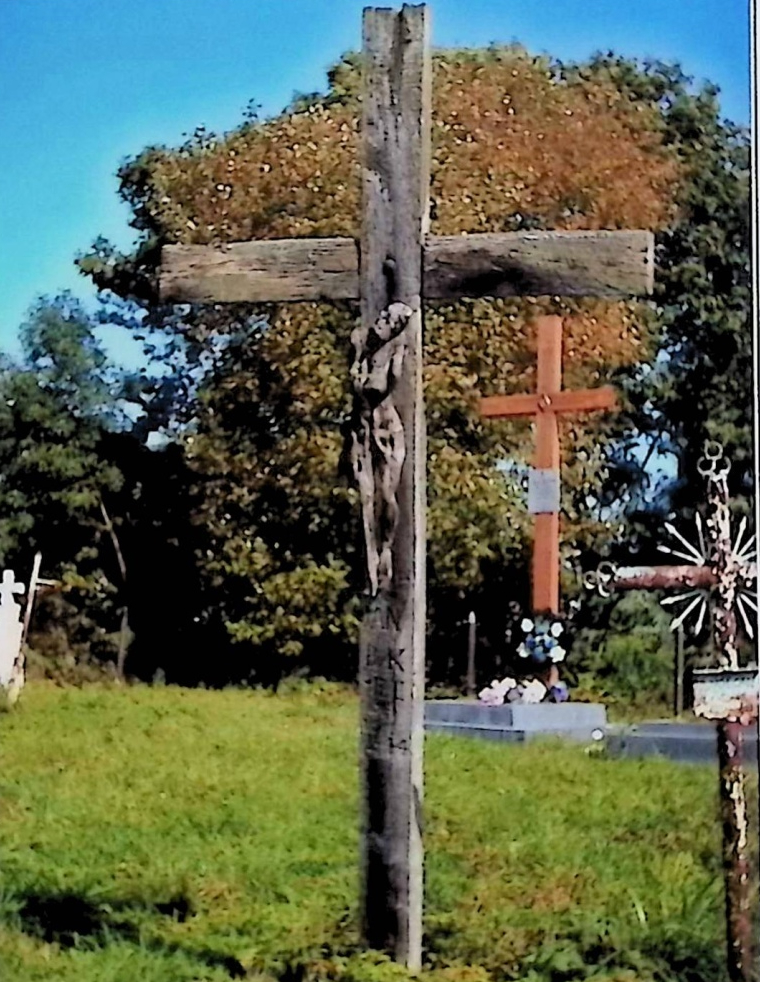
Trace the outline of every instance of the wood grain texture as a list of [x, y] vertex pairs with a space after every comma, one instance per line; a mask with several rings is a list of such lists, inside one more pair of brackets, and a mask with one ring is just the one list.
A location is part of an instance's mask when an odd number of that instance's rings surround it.
[[532, 604], [534, 613], [557, 615], [559, 611], [559, 575], [560, 567], [559, 544], [559, 514], [555, 512], [535, 514], [534, 519], [534, 543], [532, 559]]
[[555, 413], [552, 411], [551, 394], [558, 393], [562, 383], [562, 318], [557, 316], [544, 316], [537, 319], [537, 394], [542, 405], [548, 410], [537, 413], [536, 420], [536, 443], [533, 462], [535, 468], [559, 470], [559, 442], [558, 425]]
[[[424, 296], [429, 299], [558, 295], [614, 298], [650, 294], [653, 286], [653, 236], [642, 231], [604, 231], [600, 232], [559, 232], [493, 233], [427, 238], [424, 254]], [[187, 303], [346, 300], [359, 299], [358, 246], [352, 238], [316, 238], [255, 241], [231, 244], [223, 248], [199, 245], [169, 245], [162, 248], [159, 278], [160, 300]]]
[[[562, 384], [562, 318], [557, 316], [542, 316], [537, 320], [537, 395], [548, 411], [539, 411], [536, 416], [536, 439], [533, 466], [538, 470], [560, 471], [560, 448], [557, 416], [548, 395], [558, 393]], [[532, 603], [534, 613], [546, 613], [557, 614], [559, 609], [559, 517], [557, 511], [534, 515], [534, 541], [532, 571]]]
[[[382, 516], [395, 507], [390, 554], [392, 577], [371, 597], [362, 625], [360, 647], [360, 679], [362, 714], [362, 932], [368, 946], [384, 950], [414, 971], [421, 965], [423, 864], [421, 828], [425, 619], [426, 486], [424, 410], [422, 392], [422, 257], [429, 195], [430, 67], [427, 8], [404, 6], [401, 11], [365, 8], [362, 146], [361, 325], [355, 344], [355, 364], [377, 345], [377, 326], [385, 321], [392, 305], [403, 304], [409, 312], [391, 370], [389, 390], [369, 419], [369, 438], [375, 443], [371, 456], [379, 465], [371, 483], [378, 498], [375, 514]], [[389, 488], [381, 461], [394, 447], [388, 445], [388, 438], [403, 441], [403, 461], [397, 485]], [[381, 552], [388, 522], [379, 521], [374, 533]], [[354, 415], [366, 430], [367, 406], [359, 402]], [[395, 413], [403, 434], [386, 425]], [[353, 439], [367, 439], [360, 428]]]
[[487, 233], [431, 238], [425, 256], [425, 295], [429, 298], [537, 296], [574, 296], [607, 297], [644, 296], [652, 293], [654, 270], [654, 245], [652, 233], [642, 231], [563, 232], [541, 231], [512, 233]]
[[159, 282], [160, 298], [165, 301], [201, 303], [306, 301], [356, 299], [360, 293], [356, 242], [349, 238], [316, 238], [257, 241], [234, 243], [225, 248], [199, 245], [182, 245], [166, 246], [162, 249]]

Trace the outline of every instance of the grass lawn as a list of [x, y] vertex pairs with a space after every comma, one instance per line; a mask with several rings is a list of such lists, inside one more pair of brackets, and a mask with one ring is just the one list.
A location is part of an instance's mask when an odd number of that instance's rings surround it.
[[[219, 692], [158, 687], [62, 689], [38, 683], [27, 688], [14, 712], [0, 717], [0, 978], [13, 982], [195, 982], [236, 978], [386, 982], [406, 979], [405, 971], [358, 952], [355, 924], [357, 881], [357, 705], [354, 696], [336, 689], [282, 696], [232, 690]], [[656, 761], [612, 761], [575, 747], [552, 744], [517, 747], [436, 735], [426, 742], [426, 978], [431, 982], [575, 982], [723, 982], [723, 916], [715, 769]]]

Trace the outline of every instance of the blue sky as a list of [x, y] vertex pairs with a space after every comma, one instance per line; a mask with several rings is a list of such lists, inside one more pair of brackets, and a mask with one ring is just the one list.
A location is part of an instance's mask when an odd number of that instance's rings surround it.
[[[324, 88], [326, 68], [346, 49], [359, 47], [362, 0], [0, 0], [0, 147], [5, 191], [0, 200], [0, 349], [17, 353], [17, 327], [36, 296], [68, 288], [87, 299], [93, 292], [72, 266], [74, 256], [102, 233], [124, 249], [132, 242], [128, 211], [117, 199], [115, 173], [120, 161], [152, 143], [175, 144], [200, 123], [217, 132], [235, 126], [250, 99], [261, 104], [265, 115], [279, 111], [295, 92]], [[749, 121], [749, 36], [747, 0], [499, 0], [432, 0], [434, 45], [474, 46], [518, 40], [531, 50], [569, 59], [583, 58], [599, 49], [679, 61], [688, 74], [720, 85], [724, 115], [742, 124]], [[116, 357], [132, 362], [140, 356], [126, 341], [115, 338], [110, 346]]]

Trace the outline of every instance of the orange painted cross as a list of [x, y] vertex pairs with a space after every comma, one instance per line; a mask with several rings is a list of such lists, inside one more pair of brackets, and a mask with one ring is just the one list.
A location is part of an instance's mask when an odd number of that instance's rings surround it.
[[597, 410], [608, 410], [616, 407], [615, 391], [609, 386], [579, 390], [562, 390], [562, 319], [557, 316], [544, 316], [537, 320], [537, 388], [536, 393], [486, 397], [481, 400], [481, 414], [492, 419], [536, 415], [536, 445], [529, 486], [529, 509], [535, 518], [532, 571], [532, 605], [534, 613], [559, 614], [559, 487], [560, 451], [557, 415]]

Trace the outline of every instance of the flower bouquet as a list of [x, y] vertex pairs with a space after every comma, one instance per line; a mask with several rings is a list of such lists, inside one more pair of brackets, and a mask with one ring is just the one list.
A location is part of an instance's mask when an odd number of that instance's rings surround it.
[[510, 677], [494, 681], [479, 693], [478, 700], [487, 705], [502, 705], [506, 702], [527, 704], [545, 701], [564, 702], [569, 698], [568, 686], [559, 679], [557, 664], [564, 660], [567, 653], [558, 640], [563, 631], [562, 623], [552, 622], [545, 618], [537, 618], [535, 622], [529, 618], [524, 618], [520, 626], [527, 636], [517, 649], [517, 653], [521, 658], [533, 663], [533, 673], [542, 677], [530, 677], [530, 671], [526, 672], [526, 679], [519, 681]]
[[563, 661], [566, 656], [566, 650], [560, 645], [558, 638], [563, 632], [563, 625], [557, 621], [550, 623], [546, 618], [537, 618], [535, 622], [528, 618], [524, 618], [521, 623], [521, 629], [526, 633], [526, 637], [517, 650], [518, 655], [525, 659], [531, 658], [539, 664], [544, 665], [550, 662], [555, 664]]

